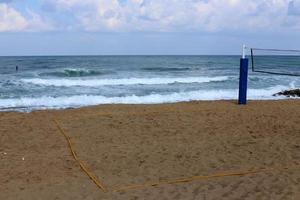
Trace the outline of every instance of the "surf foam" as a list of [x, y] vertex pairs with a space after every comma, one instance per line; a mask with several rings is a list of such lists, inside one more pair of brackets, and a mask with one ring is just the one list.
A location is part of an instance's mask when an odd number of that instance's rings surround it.
[[[196, 91], [184, 92], [165, 94], [154, 94], [142, 96], [130, 95], [132, 96], [114, 97], [108, 97], [97, 95], [80, 95], [70, 96], [50, 97], [46, 96], [38, 98], [0, 99], [0, 109], [9, 108], [17, 108], [14, 110], [18, 110], [18, 108], [28, 108], [29, 110], [51, 108], [57, 108], [78, 107], [103, 104], [148, 104], [169, 103], [190, 101], [197, 100], [222, 100], [237, 99], [238, 94], [238, 90], [200, 90]], [[264, 89], [248, 89], [248, 95], [249, 99], [256, 100], [283, 99], [286, 97], [278, 97], [271, 96], [278, 92], [289, 88], [282, 85], [270, 88]]]
[[59, 87], [64, 86], [68, 87], [72, 86], [76, 86], [93, 87], [97, 86], [120, 85], [135, 85], [139, 84], [144, 85], [170, 84], [177, 83], [205, 83], [212, 82], [225, 81], [229, 79], [229, 77], [225, 76], [221, 76], [217, 77], [196, 77], [174, 78], [134, 78], [112, 79], [43, 79], [39, 78], [25, 79], [21, 79], [22, 82], [29, 83], [37, 85], [56, 86]]

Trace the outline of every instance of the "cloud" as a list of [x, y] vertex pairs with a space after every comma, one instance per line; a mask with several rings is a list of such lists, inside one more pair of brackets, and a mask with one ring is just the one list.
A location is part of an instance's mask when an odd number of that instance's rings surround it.
[[296, 16], [300, 16], [300, 0], [294, 0], [290, 2], [289, 1], [288, 13], [289, 15]]
[[249, 1], [241, 0], [167, 0], [124, 0], [120, 1], [116, 0], [44, 0], [44, 6], [50, 10], [60, 12], [70, 12], [83, 30], [90, 31], [153, 31], [157, 32], [164, 31], [176, 31], [180, 32], [189, 31], [205, 31], [212, 32], [228, 30], [245, 30], [249, 31], [253, 30], [280, 29], [289, 23], [298, 27], [298, 23], [291, 23], [288, 18], [288, 14], [298, 14], [299, 0], [253, 0]]
[[[63, 15], [67, 14], [72, 17], [75, 18], [81, 28], [87, 31], [106, 31], [117, 30], [121, 27], [123, 22], [121, 14], [122, 14], [122, 8], [117, 0], [87, 0], [83, 1], [77, 0], [45, 0], [43, 6], [42, 4], [43, 9], [49, 12], [54, 12], [59, 13]], [[77, 28], [79, 26], [76, 24], [70, 25], [74, 28]]]
[[23, 21], [23, 27], [27, 30], [51, 30], [55, 27], [60, 30], [72, 30], [94, 32], [221, 32], [240, 32], [277, 31], [296, 30], [300, 30], [300, 0], [253, 0], [249, 1], [241, 0], [83, 0], [43, 0], [41, 7], [44, 12], [37, 13], [34, 9], [27, 19], [11, 7], [9, 8], [15, 11], [18, 16], [19, 21]]
[[14, 9], [10, 7], [6, 4], [2, 3], [0, 3], [0, 32], [11, 31], [17, 31], [24, 30], [27, 26], [28, 24], [25, 18], [18, 12]]
[[[22, 14], [12, 7], [6, 3], [0, 3], [0, 32], [9, 32], [30, 31], [45, 31], [52, 30], [54, 29], [52, 25], [47, 21], [45, 20], [39, 15], [32, 11], [28, 10], [27, 11], [28, 18], [24, 17]], [[4, 1], [7, 2], [9, 1]]]

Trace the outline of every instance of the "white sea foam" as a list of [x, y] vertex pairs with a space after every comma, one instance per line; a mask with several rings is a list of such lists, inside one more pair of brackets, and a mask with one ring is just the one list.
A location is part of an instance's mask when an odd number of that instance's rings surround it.
[[[220, 100], [237, 99], [238, 94], [238, 90], [198, 90], [200, 91], [181, 92], [177, 93], [165, 94], [154, 94], [143, 96], [135, 96], [135, 95], [119, 97], [110, 97], [90, 95], [63, 96], [57, 97], [49, 97], [45, 96], [37, 98], [4, 99], [0, 99], [0, 108], [24, 107], [29, 109], [52, 108], [57, 108], [78, 107], [91, 105], [106, 104], [148, 104], [167, 103], [187, 101], [198, 100]], [[260, 89], [248, 89], [248, 95], [249, 99], [265, 100], [272, 99], [282, 99], [286, 97], [276, 97], [272, 96], [273, 94], [283, 90], [288, 89], [288, 87], [282, 86], [277, 86], [272, 88]]]
[[205, 83], [210, 82], [225, 81], [229, 79], [229, 77], [225, 76], [219, 76], [217, 77], [195, 77], [173, 78], [134, 78], [112, 79], [44, 79], [38, 78], [26, 79], [22, 79], [21, 81], [37, 85], [55, 86], [59, 87], [60, 86], [64, 86], [68, 87], [73, 86], [79, 86], [90, 87], [110, 85], [135, 85], [139, 84], [146, 85], [167, 84], [178, 83]]

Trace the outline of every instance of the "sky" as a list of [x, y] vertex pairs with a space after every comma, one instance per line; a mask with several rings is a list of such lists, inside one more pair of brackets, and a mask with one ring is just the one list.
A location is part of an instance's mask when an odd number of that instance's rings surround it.
[[141, 55], [163, 55], [240, 54], [242, 44], [252, 47], [263, 48], [300, 49], [300, 0], [0, 0], [0, 56], [15, 55]]

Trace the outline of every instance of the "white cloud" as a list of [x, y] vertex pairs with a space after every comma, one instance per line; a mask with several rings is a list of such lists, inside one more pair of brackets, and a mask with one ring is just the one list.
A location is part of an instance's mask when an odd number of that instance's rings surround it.
[[27, 26], [25, 30], [28, 31], [36, 32], [37, 31], [51, 31], [56, 29], [53, 24], [55, 23], [51, 21], [43, 18], [42, 16], [30, 10], [27, 10], [28, 15], [31, 16], [26, 20], [28, 21]]
[[[70, 12], [77, 20], [82, 28], [87, 31], [98, 31], [117, 30], [121, 27], [123, 22], [121, 14], [122, 14], [122, 8], [117, 0], [83, 0], [85, 1], [77, 0], [46, 0], [44, 5], [47, 5], [48, 7], [55, 8], [54, 10], [62, 13], [66, 12]], [[75, 24], [73, 27], [77, 27]]]
[[9, 31], [18, 31], [22, 30], [26, 28], [28, 24], [25, 18], [19, 13], [14, 9], [10, 7], [6, 4], [4, 3], [0, 3], [0, 32]]
[[[20, 13], [4, 4], [0, 4], [2, 7], [6, 6], [5, 15], [10, 17], [3, 17], [0, 12], [1, 27], [2, 24], [2, 30], [50, 30], [54, 27], [48, 24], [56, 24], [56, 27], [63, 27], [67, 30], [74, 30], [97, 31], [103, 32], [108, 31], [124, 32], [131, 31], [177, 32], [196, 31], [214, 32], [223, 31], [271, 31], [294, 30], [300, 30], [300, 17], [299, 10], [300, 0], [253, 0], [249, 1], [243, 0], [122, 0], [122, 2], [117, 0], [44, 0], [43, 8], [48, 13], [39, 15], [32, 11], [30, 19], [25, 19]], [[51, 23], [48, 22], [51, 18]]]
[[198, 20], [197, 24], [201, 25], [204, 29], [213, 31], [218, 30], [240, 30], [263, 29], [277, 29], [280, 25], [284, 19], [287, 14], [287, 6], [286, 0], [254, 0], [250, 1], [238, 0], [211, 0], [207, 2], [200, 1], [196, 4], [197, 14], [196, 20]]
[[[241, 0], [151, 0], [128, 0], [121, 3], [117, 0], [44, 0], [48, 3], [51, 2], [60, 12], [68, 11], [72, 12], [82, 28], [87, 31], [211, 31], [234, 30], [252, 30], [256, 29], [261, 30], [281, 30], [287, 23], [291, 27], [299, 28], [299, 24], [293, 19], [289, 19], [288, 14], [291, 0], [253, 0], [249, 1]], [[293, 6], [298, 5], [299, 0], [293, 0]]]
[[6, 3], [0, 3], [0, 32], [7, 32], [28, 31], [43, 31], [52, 30], [53, 26], [48, 23], [47, 21], [43, 20], [41, 16], [29, 10], [28, 9], [27, 14], [30, 16], [29, 19], [24, 17], [21, 13], [16, 10]]

